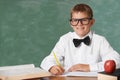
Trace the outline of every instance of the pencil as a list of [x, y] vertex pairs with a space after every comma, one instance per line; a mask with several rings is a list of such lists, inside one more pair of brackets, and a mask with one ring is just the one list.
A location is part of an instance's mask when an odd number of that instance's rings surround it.
[[53, 51], [54, 58], [55, 60], [57, 65], [60, 66], [60, 64], [57, 57], [56, 56], [56, 55]]

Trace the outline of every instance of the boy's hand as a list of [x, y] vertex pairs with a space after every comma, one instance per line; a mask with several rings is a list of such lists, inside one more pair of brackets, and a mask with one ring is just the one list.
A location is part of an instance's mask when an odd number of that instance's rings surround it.
[[49, 70], [49, 72], [50, 72], [55, 75], [59, 75], [63, 74], [65, 70], [64, 71], [63, 67], [56, 65], [52, 66]]
[[77, 65], [72, 65], [74, 66], [70, 67], [68, 71], [70, 72], [77, 71], [89, 72], [90, 71], [89, 66], [88, 64], [75, 64]]

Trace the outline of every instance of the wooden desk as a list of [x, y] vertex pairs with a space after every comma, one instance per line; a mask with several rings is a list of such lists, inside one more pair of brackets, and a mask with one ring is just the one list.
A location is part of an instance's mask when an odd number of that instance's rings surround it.
[[27, 79], [30, 80], [97, 80], [97, 77], [75, 77], [73, 76], [69, 77], [57, 76], [49, 76], [51, 77], [46, 77], [33, 79]]

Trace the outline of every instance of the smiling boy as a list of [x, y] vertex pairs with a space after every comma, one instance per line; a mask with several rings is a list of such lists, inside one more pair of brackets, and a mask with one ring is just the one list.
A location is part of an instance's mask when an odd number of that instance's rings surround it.
[[[51, 52], [49, 56], [45, 57], [46, 58], [42, 61], [41, 66], [44, 69], [52, 73], [57, 75], [61, 74], [65, 71], [82, 71], [86, 72], [93, 71], [99, 72], [97, 71], [103, 71], [104, 69], [104, 67], [103, 66], [105, 61], [108, 60], [112, 59], [113, 60], [116, 62], [117, 68], [120, 68], [120, 56], [110, 45], [107, 40], [103, 36], [96, 34], [92, 31], [90, 29], [95, 22], [94, 18], [93, 17], [93, 12], [91, 8], [88, 5], [84, 4], [77, 4], [72, 8], [71, 13], [70, 24], [74, 31], [75, 32], [69, 32], [66, 34], [60, 37], [59, 41], [57, 43]], [[54, 58], [53, 53], [54, 51], [58, 59], [62, 66], [56, 65], [55, 59]]]

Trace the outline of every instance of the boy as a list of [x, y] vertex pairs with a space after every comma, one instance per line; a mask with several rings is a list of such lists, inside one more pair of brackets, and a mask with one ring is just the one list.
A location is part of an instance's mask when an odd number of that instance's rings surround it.
[[[65, 71], [82, 71], [86, 72], [93, 71], [99, 72], [97, 71], [103, 71], [104, 69], [104, 62], [107, 60], [111, 59], [115, 61], [118, 69], [120, 66], [120, 55], [114, 50], [112, 48], [106, 39], [102, 36], [96, 34], [90, 30], [95, 21], [93, 17], [93, 13], [91, 8], [88, 5], [84, 4], [76, 4], [71, 11], [71, 15], [70, 24], [74, 31], [75, 32], [70, 32], [62, 36], [55, 46], [50, 55], [48, 56], [42, 61], [41, 66], [43, 69], [47, 70], [53, 74], [54, 74], [58, 75], [63, 73]], [[61, 65], [62, 66], [57, 65], [54, 57], [54, 52], [58, 59]]]

